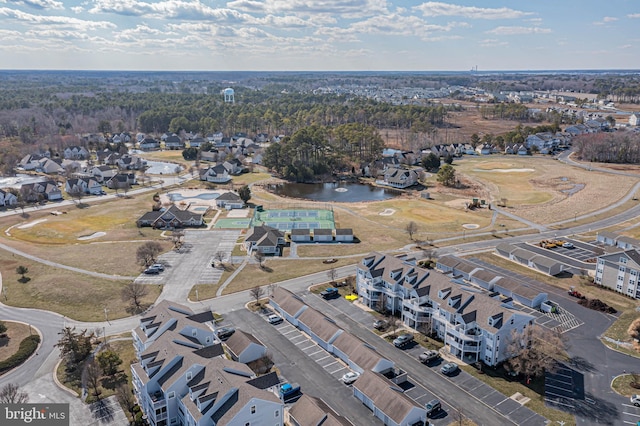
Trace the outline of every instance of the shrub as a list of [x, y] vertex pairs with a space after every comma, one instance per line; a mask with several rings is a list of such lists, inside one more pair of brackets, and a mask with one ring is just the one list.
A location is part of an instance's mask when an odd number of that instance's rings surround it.
[[0, 374], [1, 374], [21, 364], [29, 358], [37, 348], [40, 341], [39, 335], [31, 335], [22, 340], [20, 344], [17, 352], [7, 359], [0, 362]]

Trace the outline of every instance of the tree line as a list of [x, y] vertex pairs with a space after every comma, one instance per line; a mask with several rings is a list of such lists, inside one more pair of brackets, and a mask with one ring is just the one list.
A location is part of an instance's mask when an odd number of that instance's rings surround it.
[[640, 134], [629, 132], [602, 132], [598, 133], [588, 134], [578, 136], [573, 139], [573, 145], [575, 148], [575, 152], [579, 159], [586, 161], [590, 161], [610, 163], [618, 163], [635, 164], [640, 163]]

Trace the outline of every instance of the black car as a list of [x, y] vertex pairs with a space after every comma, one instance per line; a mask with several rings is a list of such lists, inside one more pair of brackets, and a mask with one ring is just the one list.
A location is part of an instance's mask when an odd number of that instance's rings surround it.
[[339, 295], [339, 291], [337, 288], [333, 287], [329, 287], [320, 293], [320, 294], [323, 298], [328, 299], [336, 297]]
[[235, 333], [235, 328], [223, 327], [218, 329], [217, 334], [218, 338], [221, 340], [225, 340]]
[[389, 322], [383, 319], [379, 319], [374, 321], [373, 326], [376, 330], [383, 330], [387, 328], [389, 324], [387, 323]]
[[393, 342], [394, 346], [400, 348], [405, 346], [412, 342], [413, 342], [414, 338], [413, 334], [403, 334], [394, 339]]
[[438, 399], [434, 399], [425, 404], [425, 408], [427, 413], [427, 416], [430, 417], [432, 416], [441, 410], [441, 403]]
[[144, 274], [151, 275], [159, 274], [161, 272], [160, 269], [154, 267], [150, 267], [144, 270]]

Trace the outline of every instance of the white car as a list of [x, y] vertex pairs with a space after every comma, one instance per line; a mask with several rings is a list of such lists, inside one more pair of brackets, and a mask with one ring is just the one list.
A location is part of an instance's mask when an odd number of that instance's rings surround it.
[[283, 322], [283, 318], [275, 314], [273, 314], [268, 316], [268, 320], [270, 324], [278, 324], [282, 322]]
[[630, 402], [634, 405], [640, 407], [640, 394], [635, 394], [630, 397]]
[[353, 383], [359, 378], [360, 374], [361, 373], [355, 372], [348, 372], [342, 376], [341, 381], [348, 385]]
[[574, 248], [574, 245], [573, 244], [569, 242], [566, 242], [561, 245], [563, 246], [561, 247], [570, 249]]

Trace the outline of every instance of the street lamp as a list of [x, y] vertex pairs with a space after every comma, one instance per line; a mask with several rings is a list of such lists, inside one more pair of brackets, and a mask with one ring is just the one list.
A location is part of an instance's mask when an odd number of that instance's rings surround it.
[[577, 219], [577, 212], [574, 212], [574, 223]]
[[109, 323], [108, 316], [108, 310], [105, 306], [104, 308], [105, 321], [108, 323]]

